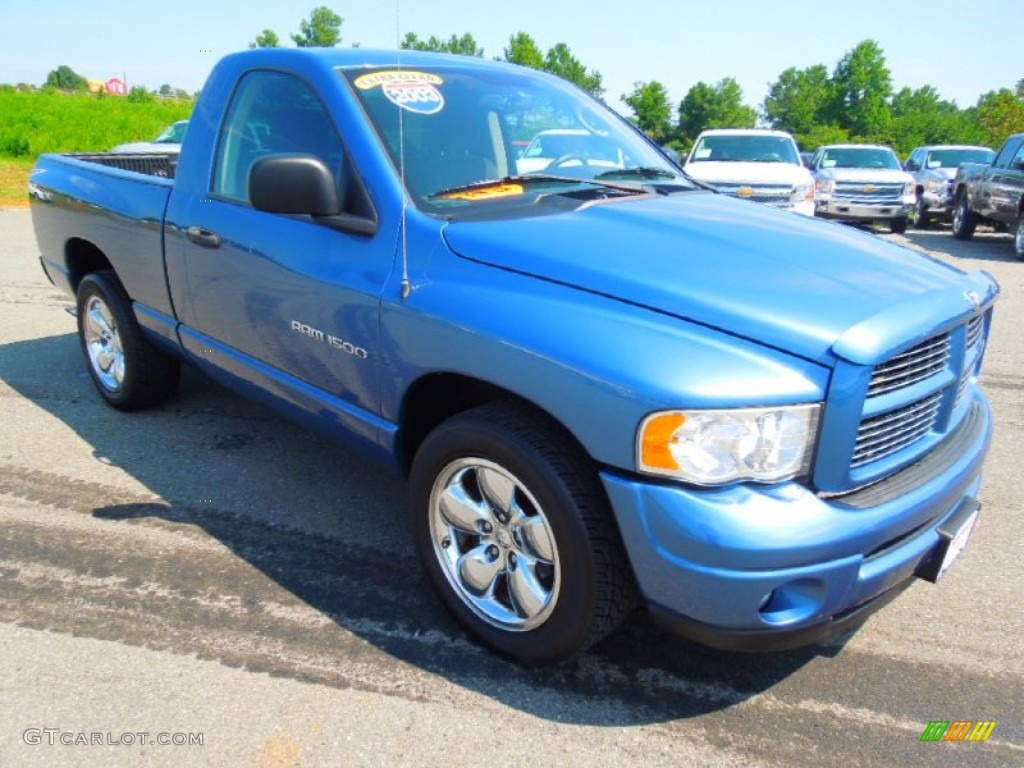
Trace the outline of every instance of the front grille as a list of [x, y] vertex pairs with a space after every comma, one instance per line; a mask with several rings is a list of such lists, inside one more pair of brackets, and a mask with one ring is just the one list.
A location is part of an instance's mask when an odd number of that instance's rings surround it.
[[937, 392], [923, 399], [897, 409], [863, 421], [858, 431], [851, 466], [855, 468], [893, 454], [923, 437], [935, 426], [941, 403], [941, 393]]
[[852, 200], [856, 202], [873, 203], [878, 203], [886, 201], [898, 202], [902, 195], [904, 185], [899, 183], [868, 184], [857, 182], [836, 182], [834, 193], [835, 197]]
[[945, 333], [927, 340], [894, 357], [888, 361], [875, 367], [869, 386], [868, 396], [872, 397], [909, 386], [924, 380], [942, 371], [949, 364], [951, 340], [950, 333]]
[[715, 188], [720, 192], [727, 195], [770, 205], [789, 205], [794, 191], [792, 185], [766, 184], [742, 184], [728, 183], [726, 184], [714, 184]]

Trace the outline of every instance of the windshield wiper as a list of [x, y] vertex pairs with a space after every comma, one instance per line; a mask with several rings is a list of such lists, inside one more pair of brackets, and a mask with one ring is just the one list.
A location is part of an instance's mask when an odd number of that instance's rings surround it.
[[679, 178], [679, 175], [665, 169], [651, 166], [645, 166], [641, 167], [634, 167], [610, 170], [598, 174], [593, 178], [598, 179], [608, 179], [621, 176], [626, 177], [654, 178], [661, 179], [672, 179]]
[[567, 176], [538, 174], [508, 176], [498, 179], [485, 180], [447, 188], [427, 195], [428, 200], [455, 194], [506, 184], [567, 183], [576, 185], [587, 184], [634, 194], [662, 194], [658, 189], [646, 185], [627, 183], [618, 183], [590, 178], [579, 178]]

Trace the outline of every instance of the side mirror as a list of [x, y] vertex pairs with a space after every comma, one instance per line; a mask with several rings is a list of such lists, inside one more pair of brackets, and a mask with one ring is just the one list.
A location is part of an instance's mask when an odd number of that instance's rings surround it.
[[332, 216], [340, 213], [341, 208], [337, 186], [328, 167], [322, 160], [312, 155], [296, 154], [273, 154], [260, 159], [254, 163], [249, 173], [249, 199], [255, 209], [267, 212], [285, 214], [303, 214], [315, 216]]

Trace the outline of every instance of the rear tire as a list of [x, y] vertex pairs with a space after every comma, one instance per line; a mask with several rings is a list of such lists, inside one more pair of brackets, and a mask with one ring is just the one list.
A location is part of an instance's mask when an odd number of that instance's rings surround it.
[[410, 482], [412, 524], [418, 552], [439, 595], [463, 626], [488, 646], [524, 665], [552, 664], [575, 655], [611, 632], [632, 608], [636, 593], [634, 581], [612, 514], [592, 461], [561, 427], [525, 404], [505, 400], [475, 408], [446, 420], [428, 436], [414, 458]]
[[970, 211], [966, 195], [962, 190], [957, 197], [954, 208], [952, 224], [952, 234], [954, 238], [965, 241], [970, 240], [974, 233], [977, 225], [977, 215]]
[[907, 219], [904, 217], [894, 219], [890, 220], [889, 225], [890, 232], [894, 234], [902, 234], [906, 232], [908, 223]]
[[156, 348], [144, 337], [124, 288], [112, 271], [104, 270], [89, 274], [81, 282], [77, 291], [77, 312], [79, 337], [88, 370], [99, 393], [113, 407], [127, 411], [139, 410], [154, 406], [168, 399], [176, 393], [180, 376], [180, 363]]

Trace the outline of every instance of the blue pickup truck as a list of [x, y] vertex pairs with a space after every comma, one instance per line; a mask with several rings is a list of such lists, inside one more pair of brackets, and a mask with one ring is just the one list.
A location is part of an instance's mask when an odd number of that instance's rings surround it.
[[[998, 286], [986, 273], [967, 273], [866, 233], [723, 196], [690, 179], [628, 122], [561, 79], [502, 63], [418, 52], [251, 50], [218, 62], [196, 106], [180, 156], [43, 155], [30, 178], [31, 209], [45, 272], [56, 286], [77, 298], [78, 328], [87, 368], [102, 398], [125, 412], [156, 405], [174, 394], [182, 362], [390, 466], [409, 480], [411, 526], [423, 563], [442, 600], [476, 638], [523, 664], [544, 664], [571, 657], [615, 628], [639, 600], [662, 621], [691, 638], [719, 647], [765, 651], [809, 643], [857, 624], [918, 577], [935, 582], [962, 551], [978, 518], [980, 477], [991, 434], [990, 409], [977, 383]], [[520, 169], [518, 148], [544, 130], [592, 134], [616, 151], [592, 157], [586, 141], [541, 168]]]

